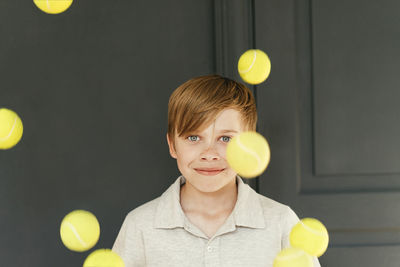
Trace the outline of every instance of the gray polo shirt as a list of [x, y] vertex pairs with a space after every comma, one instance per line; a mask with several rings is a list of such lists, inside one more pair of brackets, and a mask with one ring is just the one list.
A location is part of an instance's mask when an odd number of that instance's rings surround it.
[[[242, 181], [241, 177], [237, 176], [238, 192], [237, 201], [233, 210], [224, 223], [218, 230], [213, 237], [209, 238], [197, 227], [188, 220], [183, 211], [180, 204], [180, 185], [186, 182], [184, 177], [180, 176], [161, 196], [140, 206], [128, 213], [123, 223], [112, 250], [120, 255], [125, 263], [125, 267], [147, 266], [152, 267], [158, 266], [162, 267], [171, 266], [179, 267], [188, 266], [226, 267], [245, 266], [257, 267], [255, 266], [271, 267], [276, 254], [290, 245], [288, 238], [291, 229], [299, 220], [291, 208], [259, 194]], [[318, 259], [314, 256], [314, 266], [320, 266]]]

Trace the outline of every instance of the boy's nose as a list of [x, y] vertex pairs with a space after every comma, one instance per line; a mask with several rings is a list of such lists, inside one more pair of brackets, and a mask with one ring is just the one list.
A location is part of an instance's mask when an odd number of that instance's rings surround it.
[[209, 161], [215, 160], [219, 160], [219, 156], [213, 155], [205, 155], [201, 157], [203, 158], [201, 159]]
[[217, 151], [212, 147], [210, 147], [204, 151], [201, 155], [201, 159], [204, 160], [210, 161], [213, 160], [219, 160], [220, 158], [220, 157]]

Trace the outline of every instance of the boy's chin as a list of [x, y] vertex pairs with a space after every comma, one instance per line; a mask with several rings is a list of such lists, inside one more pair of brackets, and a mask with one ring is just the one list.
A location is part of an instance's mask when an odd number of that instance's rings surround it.
[[191, 186], [204, 193], [210, 193], [215, 192], [220, 190], [228, 184], [231, 182], [226, 179], [226, 177], [210, 176], [206, 176], [196, 175], [198, 176], [191, 178], [185, 180], [191, 184]]

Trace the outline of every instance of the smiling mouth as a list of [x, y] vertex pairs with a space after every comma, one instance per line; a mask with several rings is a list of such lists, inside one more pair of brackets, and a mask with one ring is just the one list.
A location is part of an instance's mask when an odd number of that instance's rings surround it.
[[211, 176], [216, 175], [220, 173], [226, 169], [213, 170], [199, 169], [195, 169], [196, 171], [197, 172], [203, 175]]

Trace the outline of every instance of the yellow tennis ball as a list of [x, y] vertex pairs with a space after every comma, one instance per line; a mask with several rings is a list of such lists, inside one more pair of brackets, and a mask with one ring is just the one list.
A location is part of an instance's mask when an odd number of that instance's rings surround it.
[[297, 248], [290, 247], [290, 248], [283, 249], [282, 251], [278, 253], [274, 260], [273, 265], [273, 267], [312, 267], [313, 265], [312, 257], [302, 250]]
[[303, 250], [309, 254], [315, 256], [319, 257], [324, 254], [328, 246], [329, 241], [329, 237], [328, 232], [326, 228], [319, 220], [312, 218], [304, 218], [298, 222], [292, 229], [289, 237], [290, 241], [292, 247], [295, 247]]
[[69, 249], [73, 251], [82, 252], [91, 249], [97, 242], [99, 238], [100, 234], [100, 227], [97, 218], [90, 212], [83, 210], [75, 210], [66, 215], [62, 221], [60, 228], [60, 234], [63, 244]]
[[11, 148], [17, 144], [20, 140], [22, 136], [23, 132], [23, 125], [21, 120], [19, 116], [13, 111], [5, 108], [1, 108], [0, 111], [0, 149], [7, 149]]
[[265, 171], [267, 167], [270, 160], [270, 149], [268, 144], [265, 138], [260, 134], [254, 131], [247, 131], [240, 134], [232, 138], [229, 142], [227, 146], [226, 155], [227, 161], [230, 166], [236, 173], [245, 178], [252, 178], [256, 177]]
[[44, 12], [50, 14], [58, 14], [63, 12], [68, 9], [71, 5], [73, 1], [74, 0], [33, 0], [33, 1], [38, 8]]
[[125, 267], [125, 265], [123, 261], [118, 254], [109, 249], [98, 249], [91, 253], [86, 259], [83, 265], [83, 267]]
[[239, 74], [243, 80], [247, 83], [252, 84], [259, 84], [265, 81], [270, 73], [271, 67], [271, 63], [269, 58], [266, 53], [261, 50], [257, 49], [250, 49], [243, 53], [239, 59], [238, 64], [238, 70]]

